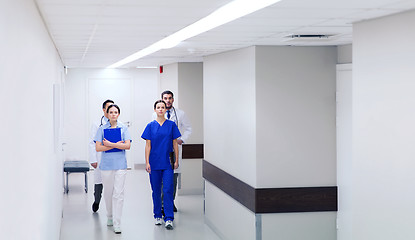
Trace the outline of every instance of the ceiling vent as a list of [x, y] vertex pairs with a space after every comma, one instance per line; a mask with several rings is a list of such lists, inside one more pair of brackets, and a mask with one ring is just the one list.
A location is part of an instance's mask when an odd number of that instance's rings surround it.
[[322, 42], [332, 40], [332, 38], [336, 35], [322, 34], [292, 34], [283, 37], [284, 41], [306, 42]]

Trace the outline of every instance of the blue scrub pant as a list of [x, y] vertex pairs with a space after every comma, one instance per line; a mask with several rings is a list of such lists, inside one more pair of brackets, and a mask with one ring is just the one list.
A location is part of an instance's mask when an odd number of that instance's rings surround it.
[[173, 205], [173, 177], [174, 171], [171, 169], [164, 170], [151, 170], [151, 173], [149, 174], [152, 190], [153, 208], [154, 218], [162, 218], [162, 212], [161, 214], [162, 204], [161, 196], [162, 182], [163, 184], [164, 206], [165, 219], [164, 217], [164, 221], [170, 220], [174, 220]]

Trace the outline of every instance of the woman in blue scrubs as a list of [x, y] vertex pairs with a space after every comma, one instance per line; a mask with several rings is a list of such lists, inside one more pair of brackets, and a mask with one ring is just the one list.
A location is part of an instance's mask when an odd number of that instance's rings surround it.
[[173, 207], [173, 179], [174, 169], [178, 169], [178, 161], [171, 165], [169, 155], [174, 149], [175, 159], [178, 159], [178, 145], [177, 140], [181, 135], [175, 122], [166, 119], [165, 114], [167, 110], [165, 101], [159, 100], [154, 103], [154, 110], [157, 115], [157, 119], [149, 123], [146, 127], [141, 137], [146, 140], [145, 154], [146, 164], [146, 170], [149, 174], [150, 182], [152, 188], [153, 208], [154, 216], [156, 225], [162, 225], [162, 208], [161, 197], [162, 181], [163, 183], [164, 205], [164, 211], [165, 215], [164, 219], [166, 228], [170, 230], [173, 229], [173, 222], [174, 218]]

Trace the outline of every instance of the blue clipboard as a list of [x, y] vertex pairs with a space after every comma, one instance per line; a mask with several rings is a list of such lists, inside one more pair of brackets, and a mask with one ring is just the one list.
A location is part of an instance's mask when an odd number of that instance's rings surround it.
[[[104, 129], [104, 138], [109, 141], [113, 143], [115, 143], [119, 141], [122, 141], [121, 134], [121, 128], [107, 128], [109, 129]], [[114, 148], [112, 149], [104, 152], [118, 152], [123, 150], [116, 148]]]

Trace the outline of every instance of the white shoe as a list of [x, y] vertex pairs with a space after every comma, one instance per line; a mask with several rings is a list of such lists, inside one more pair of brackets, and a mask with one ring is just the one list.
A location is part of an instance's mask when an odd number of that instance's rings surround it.
[[167, 222], [166, 220], [165, 227], [166, 229], [171, 230], [173, 229], [173, 221], [169, 220]]
[[121, 228], [119, 227], [114, 227], [114, 233], [119, 234], [121, 234]]
[[161, 225], [162, 223], [162, 219], [160, 218], [155, 218], [155, 225]]
[[110, 217], [107, 221], [107, 226], [113, 226], [113, 219], [110, 219]]

